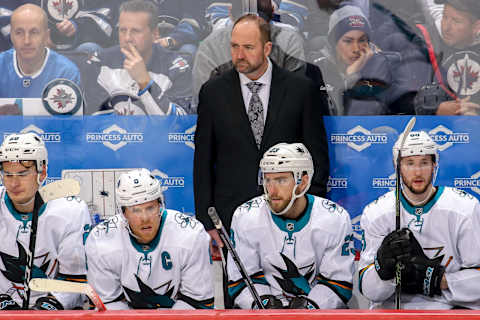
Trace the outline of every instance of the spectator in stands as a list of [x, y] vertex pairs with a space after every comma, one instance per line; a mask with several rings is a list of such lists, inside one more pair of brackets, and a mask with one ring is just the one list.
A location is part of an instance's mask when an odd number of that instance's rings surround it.
[[420, 114], [457, 115], [463, 114], [472, 115], [480, 114], [480, 80], [478, 76], [480, 61], [480, 6], [476, 0], [434, 0], [438, 4], [445, 4], [441, 24], [441, 36], [436, 32], [436, 28], [419, 25], [423, 39], [418, 39], [416, 50], [411, 50], [407, 61], [411, 64], [412, 84], [418, 88], [425, 86], [419, 92], [415, 100], [416, 111]]
[[91, 58], [89, 62], [93, 68], [87, 91], [87, 102], [89, 106], [88, 114], [100, 110], [112, 111], [119, 114], [130, 115], [138, 115], [142, 114], [155, 115], [183, 114], [190, 108], [191, 96], [191, 70], [188, 58], [173, 52], [166, 51], [160, 44], [155, 44], [154, 40], [158, 37], [157, 20], [157, 7], [151, 1], [137, 0], [125, 2], [120, 6], [118, 29], [119, 45], [102, 51], [99, 55]]
[[81, 50], [92, 51], [101, 47], [108, 47], [114, 45], [112, 34], [115, 27], [113, 17], [113, 13], [117, 11], [118, 4], [118, 0], [104, 0], [100, 2], [96, 0], [86, 0], [77, 2], [78, 6], [70, 6], [66, 3], [59, 1], [58, 6], [53, 5], [47, 6], [47, 1], [35, 0], [9, 0], [0, 2], [0, 49], [7, 49], [11, 47], [11, 43], [8, 41], [9, 33], [10, 16], [14, 9], [24, 4], [31, 3], [42, 7], [50, 12], [46, 12], [49, 17], [48, 22], [48, 27], [50, 31], [50, 40], [48, 46], [53, 49], [58, 50]]
[[369, 41], [372, 33], [368, 19], [357, 6], [343, 6], [332, 14], [330, 19], [327, 48], [322, 50], [323, 55], [314, 61], [320, 67], [326, 83], [324, 88], [334, 102], [335, 110], [331, 110], [331, 114], [342, 115], [374, 115], [398, 113], [401, 111], [395, 109], [394, 102], [400, 95], [396, 86], [392, 71], [396, 63], [400, 62], [400, 55], [396, 53], [386, 53], [379, 50]]
[[[401, 134], [393, 148], [393, 161], [396, 168], [398, 163], [401, 187], [397, 189], [400, 194], [393, 190], [388, 192], [365, 207], [359, 224], [364, 231], [364, 246], [359, 263], [359, 291], [372, 302], [370, 308], [394, 308], [397, 271], [397, 264], [401, 264], [401, 309], [480, 309], [480, 269], [480, 240], [478, 230], [480, 214], [480, 204], [477, 198], [459, 189], [435, 185], [435, 179], [439, 166], [438, 146], [425, 131], [411, 131], [405, 140]], [[400, 212], [399, 220], [396, 224], [396, 198]]]
[[14, 10], [11, 17], [11, 38], [14, 48], [8, 50], [0, 54], [0, 70], [2, 70], [2, 76], [0, 79], [0, 98], [14, 97], [31, 98], [41, 98], [44, 87], [52, 80], [59, 78], [63, 78], [70, 79], [80, 86], [80, 74], [78, 68], [69, 60], [63, 56], [46, 47], [49, 36], [49, 31], [47, 25], [47, 17], [43, 9], [38, 6], [31, 4], [25, 4]]
[[[241, 1], [234, 1], [232, 4], [231, 13], [228, 25], [213, 32], [201, 42], [195, 58], [193, 70], [193, 83], [194, 97], [197, 98], [201, 87], [208, 79], [215, 75], [219, 75], [233, 68], [232, 60], [230, 50], [230, 42], [233, 25], [233, 21], [242, 14], [242, 10]], [[299, 74], [305, 74], [305, 69], [303, 39], [296, 31], [276, 26], [275, 24], [271, 24], [271, 28], [272, 48], [270, 57], [278, 66]], [[257, 13], [268, 22], [270, 22], [273, 14], [273, 8], [270, 0], [257, 0]]]
[[153, 0], [158, 6], [160, 15], [159, 20], [159, 38], [156, 42], [160, 44], [165, 48], [178, 51], [184, 53], [188, 53], [194, 56], [199, 43], [205, 36], [207, 32], [205, 17], [205, 11], [207, 4], [207, 0]]
[[79, 7], [77, 12], [69, 12], [74, 9], [65, 4], [68, 8], [64, 8], [66, 14], [72, 17], [66, 18], [50, 22], [52, 46], [58, 50], [74, 50], [91, 52], [114, 45], [113, 38], [114, 26], [114, 13], [117, 9], [118, 5], [118, 1], [114, 0], [104, 0], [100, 1], [94, 0], [85, 0], [82, 7]]

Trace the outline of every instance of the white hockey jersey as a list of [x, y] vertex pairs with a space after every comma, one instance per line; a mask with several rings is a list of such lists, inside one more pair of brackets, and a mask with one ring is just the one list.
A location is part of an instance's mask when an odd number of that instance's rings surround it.
[[[233, 216], [231, 231], [231, 238], [240, 258], [260, 295], [270, 294], [276, 296], [286, 307], [291, 297], [304, 294], [321, 308], [344, 308], [352, 294], [352, 279], [354, 271], [354, 256], [352, 243], [352, 227], [348, 212], [332, 201], [307, 194], [308, 204], [305, 212], [298, 220], [291, 220], [272, 214], [263, 196], [256, 197], [237, 208]], [[254, 300], [245, 285], [230, 253], [227, 262], [229, 283], [228, 290], [236, 305], [242, 308], [251, 308]]]
[[163, 210], [159, 230], [155, 238], [147, 245], [138, 243], [130, 234], [126, 226], [126, 221], [122, 214], [115, 215], [94, 228], [87, 239], [86, 247], [88, 271], [87, 277], [89, 282], [97, 292], [108, 309], [145, 309], [162, 308], [191, 309], [195, 308], [208, 309], [213, 308], [214, 292], [213, 286], [212, 265], [209, 250], [209, 236], [204, 229], [203, 225], [194, 218], [173, 210]]
[[[86, 276], [86, 269], [84, 243], [90, 229], [91, 220], [86, 203], [78, 198], [74, 197], [67, 197], [50, 201], [40, 209], [39, 213], [35, 251], [33, 277], [52, 278], [85, 282]], [[30, 236], [31, 214], [20, 213], [16, 211], [4, 187], [0, 187], [0, 233], [2, 237], [0, 244], [0, 292], [9, 294], [21, 307], [24, 295], [24, 275]], [[82, 306], [83, 300], [79, 294], [60, 294], [54, 294], [66, 310], [78, 306]], [[30, 307], [34, 304], [38, 298], [47, 294], [31, 290]]]
[[[442, 265], [446, 267], [445, 275], [449, 288], [443, 291], [441, 296], [428, 297], [422, 295], [401, 294], [402, 309], [450, 309], [455, 306], [461, 306], [476, 309], [480, 308], [480, 245], [480, 235], [478, 231], [480, 226], [480, 205], [478, 200], [471, 195], [461, 190], [448, 187], [439, 187], [434, 197], [426, 205], [419, 207], [413, 207], [401, 195], [401, 227], [408, 227], [419, 242], [428, 258], [435, 258], [443, 256]], [[371, 302], [371, 308], [394, 308], [394, 280], [383, 281], [379, 277], [373, 264], [378, 249], [384, 237], [395, 230], [395, 192], [391, 191], [365, 207], [361, 219], [361, 226], [364, 231], [365, 240], [364, 247], [359, 264], [359, 289]]]

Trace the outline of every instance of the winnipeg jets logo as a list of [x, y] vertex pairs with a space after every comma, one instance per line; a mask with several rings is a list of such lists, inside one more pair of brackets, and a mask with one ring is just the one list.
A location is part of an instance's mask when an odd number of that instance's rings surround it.
[[83, 99], [80, 88], [72, 81], [67, 79], [54, 79], [45, 86], [42, 95], [42, 103], [49, 113], [57, 115], [62, 114], [75, 114], [81, 107]]
[[59, 1], [55, 1], [53, 2], [53, 6], [59, 15], [66, 16], [68, 16], [68, 12], [73, 8], [73, 3], [72, 1], [60, 0]]
[[68, 93], [62, 88], [56, 89], [57, 93], [53, 95], [51, 101], [57, 105], [58, 109], [63, 109], [69, 104], [73, 102], [73, 95], [72, 93]]
[[[469, 96], [477, 94], [480, 90], [479, 72], [480, 74], [479, 56], [473, 52], [460, 52], [448, 59], [447, 76], [448, 83], [457, 94], [461, 96]], [[460, 54], [462, 57], [458, 58]]]
[[77, 13], [82, 5], [78, 3], [84, 0], [42, 0], [42, 8], [44, 8], [49, 18], [54, 20], [57, 22], [73, 18]]

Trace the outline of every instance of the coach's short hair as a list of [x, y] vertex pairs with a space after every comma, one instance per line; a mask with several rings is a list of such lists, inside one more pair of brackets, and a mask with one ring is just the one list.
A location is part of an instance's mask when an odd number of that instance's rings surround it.
[[250, 13], [242, 16], [235, 21], [232, 31], [238, 23], [246, 21], [251, 21], [256, 23], [259, 29], [260, 33], [260, 39], [264, 45], [266, 42], [271, 42], [271, 31], [270, 24], [264, 20], [264, 19], [257, 15], [252, 13]]

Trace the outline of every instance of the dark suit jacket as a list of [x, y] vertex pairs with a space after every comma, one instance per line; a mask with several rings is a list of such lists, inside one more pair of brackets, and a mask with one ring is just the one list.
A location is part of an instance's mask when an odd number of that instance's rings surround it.
[[238, 72], [234, 69], [208, 81], [202, 86], [199, 96], [198, 117], [195, 138], [194, 171], [194, 194], [197, 219], [201, 221], [207, 230], [214, 229], [213, 225], [207, 214], [208, 207], [215, 206], [227, 230], [230, 226], [233, 213], [238, 206], [263, 192], [262, 186], [258, 184], [259, 163], [265, 151], [272, 146], [281, 142], [303, 142], [313, 156], [315, 173], [309, 193], [321, 196], [325, 196], [329, 172], [328, 149], [322, 116], [323, 110], [328, 110], [326, 96], [321, 94], [319, 88], [314, 86], [311, 81], [280, 68], [274, 64], [273, 68], [267, 116], [260, 150], [257, 148], [243, 100]]

